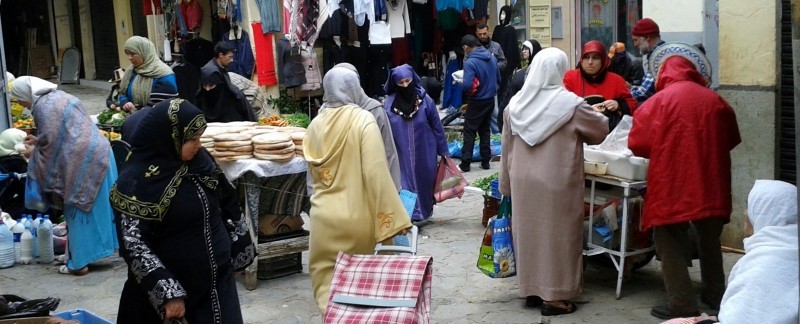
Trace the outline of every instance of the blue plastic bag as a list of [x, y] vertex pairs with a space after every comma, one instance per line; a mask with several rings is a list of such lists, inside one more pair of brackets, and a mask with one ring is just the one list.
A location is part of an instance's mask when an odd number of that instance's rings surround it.
[[[456, 158], [460, 159], [462, 155], [461, 153], [463, 146], [463, 142], [461, 141], [455, 140], [448, 143], [448, 147], [449, 153], [451, 158]], [[497, 140], [490, 140], [491, 156], [497, 156], [501, 155], [501, 141]], [[473, 148], [473, 155], [472, 160], [480, 161], [482, 158], [480, 155], [480, 149], [479, 142], [476, 142]]]
[[[409, 217], [411, 217], [413, 213], [416, 203], [418, 195], [417, 194], [404, 189], [402, 189], [399, 194], [404, 207]], [[399, 235], [394, 236], [392, 244], [398, 246], [410, 246], [410, 242], [407, 235]]]
[[511, 199], [507, 196], [502, 199], [497, 218], [489, 221], [479, 252], [477, 267], [485, 274], [493, 278], [501, 278], [510, 277], [516, 275], [515, 258], [511, 229]]
[[25, 196], [25, 207], [29, 209], [37, 210], [43, 212], [48, 209], [48, 204], [45, 198], [38, 181], [29, 177], [26, 179]]

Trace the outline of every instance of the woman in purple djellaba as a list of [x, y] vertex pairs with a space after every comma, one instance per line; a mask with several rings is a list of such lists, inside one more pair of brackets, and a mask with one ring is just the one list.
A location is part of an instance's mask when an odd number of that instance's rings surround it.
[[391, 69], [388, 81], [384, 88], [388, 96], [384, 105], [391, 125], [400, 165], [402, 189], [418, 194], [418, 198], [411, 217], [413, 221], [425, 220], [431, 216], [434, 202], [433, 194], [437, 168], [437, 161], [439, 156], [448, 156], [448, 150], [445, 134], [434, 102], [420, 85], [420, 77], [416, 74], [411, 66], [405, 64]]

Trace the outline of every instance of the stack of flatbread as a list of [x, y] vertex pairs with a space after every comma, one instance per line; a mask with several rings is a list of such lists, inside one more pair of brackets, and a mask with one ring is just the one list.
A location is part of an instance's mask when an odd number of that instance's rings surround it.
[[201, 145], [207, 149], [210, 153], [214, 153], [214, 142], [213, 137], [220, 134], [225, 133], [228, 131], [226, 128], [220, 127], [207, 127], [203, 134], [202, 134], [200, 139]]
[[214, 142], [214, 152], [211, 154], [219, 161], [231, 161], [243, 159], [253, 158], [253, 146], [251, 142], [252, 135], [242, 132], [235, 133], [224, 133], [213, 136]]
[[295, 157], [295, 146], [290, 135], [282, 132], [271, 132], [252, 137], [251, 141], [254, 149], [254, 155], [256, 159], [267, 160], [282, 163], [290, 161]]
[[300, 156], [304, 158], [303, 145], [303, 140], [305, 136], [305, 131], [301, 131], [303, 132], [294, 132], [290, 133], [290, 136], [295, 146], [295, 153]]

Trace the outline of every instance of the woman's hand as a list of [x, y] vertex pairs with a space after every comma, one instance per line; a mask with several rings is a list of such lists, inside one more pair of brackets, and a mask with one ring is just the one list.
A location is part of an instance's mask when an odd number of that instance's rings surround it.
[[179, 320], [184, 317], [185, 313], [185, 304], [183, 299], [172, 299], [163, 307], [165, 315], [165, 320], [170, 321], [175, 320]]
[[602, 105], [605, 106], [606, 110], [611, 111], [617, 111], [619, 108], [619, 103], [615, 100], [607, 100], [603, 102]]
[[26, 146], [36, 146], [38, 143], [38, 139], [36, 136], [32, 135], [27, 135], [23, 142]]
[[131, 102], [126, 102], [122, 107], [122, 109], [126, 111], [126, 112], [130, 112], [135, 110], [136, 109], [135, 105]]

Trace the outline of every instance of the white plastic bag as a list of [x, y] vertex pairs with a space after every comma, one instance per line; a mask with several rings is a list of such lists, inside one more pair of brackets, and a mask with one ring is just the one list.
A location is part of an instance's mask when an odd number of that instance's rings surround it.
[[611, 152], [628, 156], [633, 155], [628, 146], [628, 136], [632, 127], [632, 117], [628, 115], [624, 115], [622, 119], [616, 127], [610, 133], [602, 143], [598, 145], [587, 146], [596, 150]]

